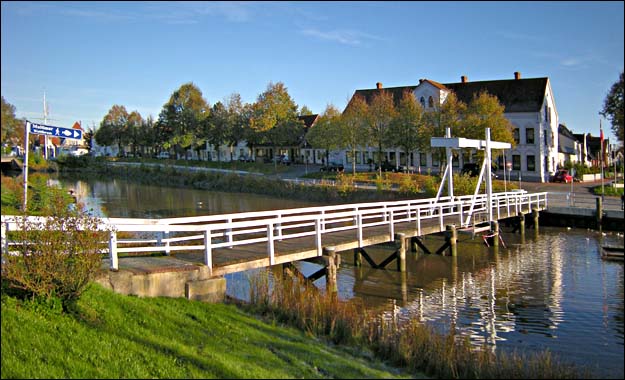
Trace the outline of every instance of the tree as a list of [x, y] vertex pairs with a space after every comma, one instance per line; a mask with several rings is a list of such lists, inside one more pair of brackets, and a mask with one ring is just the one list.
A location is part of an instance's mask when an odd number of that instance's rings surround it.
[[341, 113], [335, 106], [329, 104], [323, 114], [319, 118], [317, 122], [309, 130], [306, 135], [306, 140], [313, 148], [325, 149], [326, 153], [326, 158], [325, 162], [329, 164], [329, 150], [340, 148], [339, 133], [339, 128]]
[[228, 131], [226, 138], [230, 149], [231, 160], [233, 160], [233, 155], [234, 147], [241, 141], [245, 139], [246, 130], [246, 126], [249, 125], [249, 119], [246, 112], [248, 105], [243, 103], [241, 100], [240, 94], [236, 93], [232, 93], [226, 100], [227, 117]]
[[624, 121], [623, 114], [625, 105], [624, 104], [624, 73], [621, 71], [619, 81], [614, 83], [611, 88], [604, 101], [604, 105], [600, 113], [603, 116], [610, 119], [612, 126], [612, 130], [618, 140], [623, 144], [624, 140]]
[[[337, 134], [340, 145], [346, 148], [350, 152], [351, 157], [355, 158], [355, 152], [359, 146], [364, 146], [368, 140], [369, 128], [368, 130], [370, 116], [368, 106], [365, 100], [360, 96], [355, 96], [350, 102], [342, 115], [338, 124], [338, 132]], [[355, 174], [355, 159], [352, 159], [352, 173]]]
[[401, 100], [398, 106], [396, 116], [393, 120], [390, 127], [391, 144], [402, 148], [406, 155], [408, 160], [410, 153], [417, 149], [422, 150], [428, 146], [427, 141], [421, 138], [425, 127], [425, 116], [423, 108], [411, 91], [406, 91], [403, 95]]
[[305, 105], [301, 107], [299, 113], [300, 116], [313, 115], [313, 112]]
[[[445, 137], [446, 128], [451, 128], [452, 137], [466, 137], [460, 135], [461, 131], [462, 120], [466, 106], [463, 102], [459, 101], [454, 92], [448, 94], [443, 103], [435, 106], [433, 111], [427, 112], [426, 123], [426, 127], [424, 131], [424, 138], [429, 143], [432, 137]], [[433, 151], [429, 145], [424, 149], [432, 151], [433, 156], [444, 157], [445, 148], [438, 148]]]
[[112, 145], [116, 143], [118, 147], [118, 154], [122, 155], [122, 146], [126, 141], [127, 137], [126, 132], [126, 128], [128, 121], [129, 114], [124, 106], [117, 105], [113, 105], [109, 111], [104, 117], [98, 130], [95, 135], [96, 141], [99, 145], [108, 146]]
[[196, 135], [201, 133], [204, 121], [209, 115], [209, 106], [198, 87], [190, 82], [183, 85], [172, 94], [168, 102], [164, 105], [159, 117], [159, 123], [162, 129], [165, 140], [163, 146], [167, 147], [173, 146], [178, 154], [182, 150], [186, 151], [192, 146], [196, 139]]
[[[491, 141], [506, 142], [515, 145], [513, 134], [513, 126], [509, 120], [504, 115], [505, 109], [496, 97], [485, 92], [481, 92], [475, 95], [464, 111], [464, 115], [458, 135], [453, 137], [463, 137], [472, 139], [485, 140], [485, 129], [490, 127], [491, 135]], [[500, 153], [494, 149], [491, 157], [495, 157]], [[478, 155], [483, 158], [483, 152], [479, 150]]]
[[144, 122], [142, 117], [138, 111], [134, 111], [129, 114], [126, 126], [125, 127], [125, 133], [127, 137], [127, 141], [131, 144], [131, 148], [133, 155], [136, 155], [140, 137], [140, 129]]
[[205, 127], [203, 136], [214, 148], [217, 152], [217, 159], [219, 163], [221, 161], [220, 154], [221, 151], [220, 146], [227, 140], [229, 125], [229, 116], [228, 111], [223, 103], [217, 102], [213, 106], [209, 117], [205, 119]]
[[367, 118], [368, 124], [370, 141], [378, 147], [378, 163], [381, 174], [382, 158], [382, 152], [383, 148], [388, 146], [391, 140], [390, 129], [391, 124], [396, 115], [396, 111], [394, 105], [393, 95], [390, 93], [383, 90], [374, 95], [369, 105], [369, 118]]
[[259, 95], [257, 101], [254, 105], [254, 110], [250, 125], [255, 132], [261, 134], [266, 138], [267, 142], [273, 146], [275, 152], [278, 147], [293, 143], [294, 144], [303, 133], [303, 123], [297, 119], [297, 105], [292, 99], [283, 83], [279, 82], [275, 84], [269, 83], [265, 92]]
[[23, 145], [24, 135], [24, 125], [25, 121], [17, 119], [15, 115], [15, 107], [6, 101], [2, 95], [1, 100], [1, 136], [0, 141], [3, 145], [6, 143], [16, 146]]

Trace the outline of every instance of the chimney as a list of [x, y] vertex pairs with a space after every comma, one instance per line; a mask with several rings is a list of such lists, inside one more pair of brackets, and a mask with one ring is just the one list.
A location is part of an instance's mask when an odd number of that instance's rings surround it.
[[378, 90], [383, 88], [383, 84], [381, 82], [377, 82], [376, 85], [376, 87]]
[[425, 79], [419, 79], [419, 84], [421, 84], [424, 80]]
[[463, 83], [467, 83], [468, 81], [467, 76], [463, 76], [465, 75], [461, 76], [461, 82]]
[[517, 80], [521, 79], [521, 73], [517, 71], [518, 72], [514, 72], [514, 76], [515, 80]]

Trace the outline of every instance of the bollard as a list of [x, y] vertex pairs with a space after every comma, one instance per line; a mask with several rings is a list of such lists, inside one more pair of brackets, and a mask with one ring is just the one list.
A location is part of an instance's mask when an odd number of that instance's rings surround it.
[[521, 211], [518, 215], [519, 221], [519, 227], [521, 235], [521, 243], [524, 244], [525, 242], [525, 213], [524, 215]]

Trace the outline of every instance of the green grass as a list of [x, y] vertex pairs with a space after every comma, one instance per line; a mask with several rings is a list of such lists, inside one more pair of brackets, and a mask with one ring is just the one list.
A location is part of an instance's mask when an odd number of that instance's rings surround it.
[[116, 294], [92, 283], [71, 313], [53, 312], [29, 301], [22, 301], [2, 294], [2, 378], [271, 378], [408, 378], [408, 374], [383, 365], [365, 352], [328, 345], [297, 330], [263, 322], [232, 305], [203, 303], [179, 298], [141, 298]]

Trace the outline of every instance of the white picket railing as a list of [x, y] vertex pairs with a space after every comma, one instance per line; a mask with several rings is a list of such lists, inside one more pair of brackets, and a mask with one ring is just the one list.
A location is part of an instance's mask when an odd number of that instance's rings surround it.
[[[265, 243], [270, 264], [275, 264], [275, 242], [314, 235], [316, 254], [321, 257], [323, 235], [337, 231], [356, 230], [359, 247], [363, 246], [364, 230], [369, 227], [387, 225], [389, 240], [393, 240], [397, 223], [413, 222], [417, 233], [421, 236], [421, 224], [429, 219], [437, 221], [442, 232], [445, 228], [443, 221], [456, 220], [459, 227], [469, 227], [472, 223], [471, 218], [478, 214], [483, 215], [488, 212], [486, 195], [480, 194], [476, 196], [441, 197], [437, 204], [434, 198], [400, 201], [364, 203], [329, 206], [189, 217], [154, 219], [120, 218], [100, 218], [100, 229], [109, 231], [108, 248], [111, 269], [118, 270], [118, 253], [143, 253], [162, 252], [166, 254], [177, 251], [203, 251], [204, 263], [212, 270], [212, 254], [214, 249]], [[524, 190], [492, 194], [494, 219], [517, 215], [520, 211], [529, 212], [535, 207], [542, 209], [547, 208], [547, 193], [528, 193]], [[2, 241], [3, 253], [8, 252], [11, 244], [7, 237], [8, 231], [18, 228], [21, 217], [2, 215]], [[117, 237], [120, 232], [131, 232], [134, 237], [122, 239]], [[41, 217], [28, 217], [31, 221], [45, 220]], [[502, 208], [507, 214], [500, 215]]]

